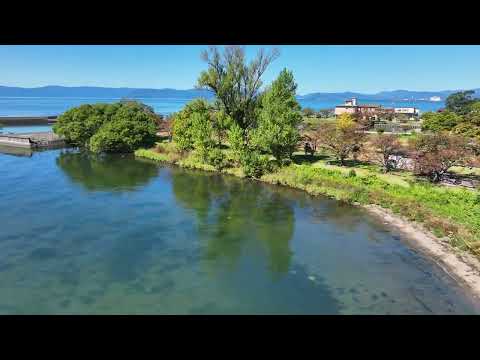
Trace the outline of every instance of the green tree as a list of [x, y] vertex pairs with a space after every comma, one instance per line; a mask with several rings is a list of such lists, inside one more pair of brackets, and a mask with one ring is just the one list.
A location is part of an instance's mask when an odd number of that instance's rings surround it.
[[463, 122], [459, 124], [451, 131], [455, 134], [461, 135], [465, 137], [472, 138], [474, 138], [480, 140], [480, 126], [476, 126], [470, 123], [466, 122]]
[[427, 130], [435, 132], [448, 130], [447, 131], [451, 130], [462, 121], [462, 117], [458, 115], [454, 112], [448, 110], [441, 112], [436, 113], [434, 112], [427, 112], [423, 114], [422, 119], [422, 130]]
[[53, 127], [53, 131], [57, 134], [64, 136], [67, 141], [73, 145], [83, 147], [88, 147], [90, 139], [102, 126], [105, 123], [110, 121], [112, 117], [122, 105], [118, 102], [113, 104], [96, 104], [92, 105], [88, 104], [82, 105], [68, 110], [58, 117], [57, 121]]
[[474, 101], [473, 96], [475, 92], [472, 89], [467, 91], [463, 91], [454, 93], [448, 96], [445, 102], [446, 106], [446, 109], [459, 115], [463, 115], [467, 114], [470, 110], [470, 106]]
[[480, 126], [480, 101], [474, 101], [471, 105], [470, 107], [470, 111], [465, 115], [465, 122], [475, 126]]
[[[226, 46], [222, 54], [217, 47], [211, 47], [202, 53], [202, 58], [208, 65], [208, 69], [200, 74], [197, 86], [200, 88], [210, 89], [215, 94], [217, 108], [224, 111], [233, 121], [237, 125], [244, 130], [255, 127], [256, 120], [255, 115], [259, 95], [262, 84], [261, 78], [268, 66], [278, 55], [277, 49], [267, 53], [263, 49], [259, 51], [256, 57], [248, 64], [246, 64], [245, 53], [244, 48], [237, 46]], [[247, 137], [248, 133], [246, 130], [243, 135]]]
[[156, 130], [157, 132], [156, 120], [152, 113], [146, 111], [142, 105], [137, 103], [127, 103], [118, 108], [118, 109], [109, 122], [107, 122], [91, 137], [89, 145], [90, 150], [94, 152], [120, 152], [124, 153], [131, 152], [141, 147], [150, 147], [154, 145], [156, 140]]
[[203, 161], [207, 161], [209, 152], [211, 150], [214, 148], [215, 144], [213, 137], [214, 131], [213, 123], [211, 115], [208, 111], [204, 111], [200, 112], [194, 112], [191, 116], [191, 126], [193, 145], [195, 149], [199, 152]]
[[219, 146], [225, 139], [226, 141], [227, 132], [230, 127], [232, 123], [232, 119], [226, 114], [224, 110], [220, 110], [213, 112], [212, 116], [214, 132]]
[[[209, 116], [211, 111], [211, 107], [205, 99], [195, 99], [187, 104], [181, 111], [173, 115], [173, 139], [181, 150], [191, 150], [195, 147], [195, 142], [199, 140], [195, 133], [200, 126], [194, 127], [194, 120], [202, 120]], [[195, 117], [192, 115], [197, 114]]]
[[262, 98], [261, 106], [258, 117], [258, 126], [255, 130], [251, 141], [262, 150], [267, 152], [273, 154], [278, 161], [290, 157], [300, 139], [300, 135], [297, 128], [302, 120], [301, 109], [295, 97], [297, 85], [294, 80], [292, 72], [284, 69], [266, 92]]

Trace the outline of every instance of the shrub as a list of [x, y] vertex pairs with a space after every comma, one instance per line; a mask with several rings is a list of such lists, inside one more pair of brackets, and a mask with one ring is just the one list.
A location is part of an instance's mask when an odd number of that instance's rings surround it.
[[272, 169], [269, 161], [268, 156], [261, 155], [257, 152], [253, 151], [243, 151], [240, 160], [242, 168], [246, 177], [259, 178], [265, 173]]
[[228, 161], [226, 155], [221, 150], [217, 148], [213, 148], [208, 151], [207, 158], [207, 163], [215, 167], [215, 169], [220, 170], [225, 169], [228, 165]]
[[238, 163], [240, 163], [243, 151], [244, 151], [246, 146], [244, 140], [244, 132], [238, 125], [234, 124], [228, 131], [228, 139], [232, 153], [233, 159]]
[[351, 177], [356, 177], [356, 175], [357, 175], [355, 170], [353, 169], [351, 169], [348, 173], [348, 177], [353, 178]]
[[[173, 135], [173, 139], [177, 144], [180, 149], [186, 151], [191, 150], [195, 147], [196, 143], [203, 143], [204, 138], [199, 132], [207, 128], [210, 121], [210, 114], [211, 108], [205, 99], [196, 99], [187, 104], [181, 111], [173, 115], [172, 119], [173, 121], [172, 131]], [[211, 131], [209, 131], [208, 136], [211, 136]]]

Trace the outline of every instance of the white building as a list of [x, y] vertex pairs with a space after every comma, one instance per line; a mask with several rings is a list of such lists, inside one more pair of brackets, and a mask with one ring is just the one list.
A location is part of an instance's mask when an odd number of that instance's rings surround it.
[[394, 113], [397, 114], [404, 114], [408, 116], [409, 116], [410, 120], [414, 120], [418, 118], [419, 116], [419, 109], [418, 109], [414, 107], [403, 107], [399, 108], [394, 108]]

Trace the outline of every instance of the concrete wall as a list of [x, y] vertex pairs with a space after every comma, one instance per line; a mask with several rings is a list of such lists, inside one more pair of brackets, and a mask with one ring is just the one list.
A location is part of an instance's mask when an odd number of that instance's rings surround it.
[[29, 148], [31, 147], [31, 143], [29, 138], [14, 137], [12, 136], [4, 135], [0, 135], [0, 144], [5, 145], [21, 147]]

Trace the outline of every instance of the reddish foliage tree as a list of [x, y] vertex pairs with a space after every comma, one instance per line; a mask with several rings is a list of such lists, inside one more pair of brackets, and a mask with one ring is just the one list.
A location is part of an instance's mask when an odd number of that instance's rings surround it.
[[339, 161], [341, 165], [345, 165], [345, 160], [352, 154], [358, 153], [365, 139], [365, 134], [360, 129], [360, 127], [357, 123], [353, 122], [349, 125], [345, 126], [338, 126], [338, 121], [337, 124], [327, 124], [316, 131], [314, 136], [318, 139], [318, 144], [326, 148], [332, 152]]
[[432, 182], [437, 182], [441, 180], [447, 172], [450, 167], [465, 164], [471, 152], [465, 138], [457, 135], [450, 135], [447, 133], [435, 133], [431, 135], [422, 134], [412, 141], [410, 145], [410, 156], [414, 162], [414, 174], [428, 176]]
[[395, 168], [396, 168], [399, 156], [403, 155], [404, 151], [402, 146], [398, 140], [398, 136], [391, 134], [379, 134], [374, 137], [371, 142], [373, 149], [374, 154], [373, 155], [372, 160], [382, 166], [384, 172], [387, 172]]

